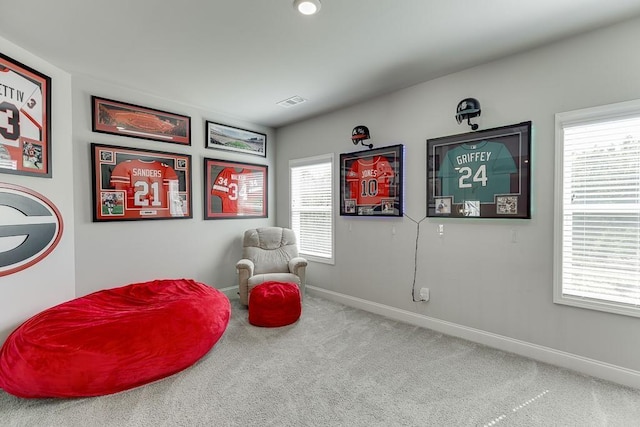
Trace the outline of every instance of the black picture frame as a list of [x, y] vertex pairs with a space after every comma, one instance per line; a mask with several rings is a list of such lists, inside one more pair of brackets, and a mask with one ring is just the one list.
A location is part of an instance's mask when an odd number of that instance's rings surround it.
[[248, 130], [210, 121], [205, 121], [205, 147], [211, 149], [223, 150], [266, 157], [267, 139], [267, 135], [263, 133]]
[[204, 158], [204, 219], [230, 219], [253, 218], [266, 218], [268, 214], [268, 166], [264, 165], [208, 158]]
[[0, 172], [4, 173], [48, 178], [52, 178], [51, 127], [51, 78], [40, 72], [5, 55], [0, 53], [0, 85], [5, 88], [4, 94], [0, 99], [2, 106], [0, 110]]
[[402, 217], [404, 213], [404, 145], [399, 144], [390, 146], [349, 153], [340, 153], [340, 216], [368, 217]]
[[191, 145], [191, 117], [168, 112], [124, 102], [117, 101], [96, 96], [92, 96], [92, 130], [96, 132], [184, 145]]
[[532, 122], [528, 121], [516, 124], [479, 131], [431, 139], [427, 139], [427, 217], [472, 218], [531, 219], [531, 182], [530, 178]]
[[191, 155], [91, 143], [92, 171], [92, 200], [93, 222], [171, 219], [179, 219], [192, 218]]

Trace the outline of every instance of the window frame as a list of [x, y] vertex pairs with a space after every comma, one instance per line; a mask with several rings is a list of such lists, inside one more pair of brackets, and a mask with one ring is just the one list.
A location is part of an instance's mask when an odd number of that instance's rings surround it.
[[305, 251], [300, 245], [300, 236], [297, 236], [300, 255], [311, 261], [334, 265], [335, 263], [335, 227], [336, 223], [335, 214], [335, 190], [334, 186], [335, 164], [335, 157], [334, 153], [325, 154], [309, 157], [294, 159], [289, 159], [289, 227], [293, 230], [293, 215], [294, 211], [292, 207], [293, 185], [292, 172], [293, 168], [307, 166], [316, 165], [329, 162], [331, 173], [330, 187], [331, 195], [330, 211], [331, 225], [330, 229], [331, 239], [330, 247], [331, 253], [330, 257], [323, 257], [303, 252]]
[[618, 314], [636, 317], [640, 317], [640, 306], [601, 299], [582, 297], [563, 293], [563, 249], [564, 183], [563, 179], [565, 166], [564, 157], [564, 128], [568, 126], [598, 122], [604, 122], [631, 117], [640, 117], [640, 100], [623, 102], [559, 113], [555, 114], [555, 134], [554, 201], [554, 254], [553, 277], [553, 302], [559, 304]]

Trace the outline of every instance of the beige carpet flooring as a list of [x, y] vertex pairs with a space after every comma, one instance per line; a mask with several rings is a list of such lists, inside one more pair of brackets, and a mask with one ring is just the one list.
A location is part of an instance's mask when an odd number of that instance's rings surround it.
[[640, 391], [620, 386], [459, 339], [398, 322], [320, 298], [308, 295], [305, 299], [301, 319], [295, 324], [279, 328], [259, 328], [247, 324], [247, 310], [232, 299], [232, 317], [224, 336], [209, 353], [193, 366], [171, 377], [125, 392], [94, 398], [68, 399], [19, 399], [0, 390], [0, 426], [280, 426], [640, 426]]

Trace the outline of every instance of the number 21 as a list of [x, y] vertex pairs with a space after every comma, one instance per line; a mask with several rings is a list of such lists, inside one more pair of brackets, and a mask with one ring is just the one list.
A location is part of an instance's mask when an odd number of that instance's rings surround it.
[[[148, 198], [149, 194], [149, 184], [144, 181], [136, 181], [135, 184], [136, 190], [134, 198], [134, 206], [149, 206], [149, 202]], [[159, 182], [151, 182], [152, 197], [152, 201], [151, 205], [155, 207], [161, 206], [163, 204], [159, 199]]]

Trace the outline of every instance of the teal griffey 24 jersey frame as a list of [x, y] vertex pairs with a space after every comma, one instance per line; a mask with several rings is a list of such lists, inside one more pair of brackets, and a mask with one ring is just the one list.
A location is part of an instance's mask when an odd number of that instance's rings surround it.
[[507, 126], [443, 137], [427, 139], [427, 217], [490, 218], [516, 218], [527, 219], [531, 218], [530, 194], [531, 190], [530, 179], [531, 121]]

